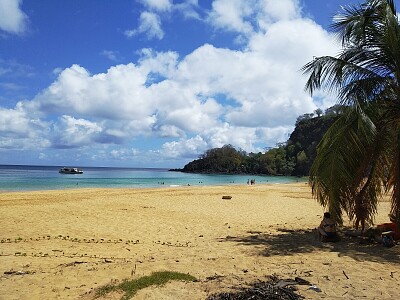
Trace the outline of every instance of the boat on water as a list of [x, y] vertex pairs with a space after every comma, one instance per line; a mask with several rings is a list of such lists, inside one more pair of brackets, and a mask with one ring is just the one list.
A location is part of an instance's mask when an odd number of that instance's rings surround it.
[[83, 174], [83, 171], [81, 169], [75, 168], [70, 168], [64, 167], [59, 170], [59, 173], [64, 174]]

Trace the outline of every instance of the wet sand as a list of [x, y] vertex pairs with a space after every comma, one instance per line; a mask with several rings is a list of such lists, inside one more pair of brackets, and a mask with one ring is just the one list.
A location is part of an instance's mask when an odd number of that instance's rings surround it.
[[[312, 199], [309, 187], [303, 183], [295, 184], [161, 188], [155, 189], [88, 189], [53, 191], [0, 193], [0, 299], [93, 299], [93, 290], [108, 283], [137, 278], [158, 271], [174, 271], [188, 273], [196, 277], [198, 282], [171, 282], [162, 287], [151, 287], [140, 291], [133, 299], [204, 299], [212, 293], [227, 291], [234, 286], [241, 286], [274, 274], [284, 279], [300, 277], [318, 286], [323, 291], [318, 293], [305, 286], [297, 286], [300, 294], [309, 299], [395, 299], [400, 296], [400, 246], [386, 248], [378, 244], [359, 244], [360, 239], [343, 236], [339, 243], [321, 243], [312, 231], [320, 222], [324, 209]], [[376, 223], [387, 222], [390, 202], [381, 201]], [[119, 299], [120, 295], [114, 294], [102, 299]], [[221, 198], [225, 195], [233, 196], [229, 201]]]

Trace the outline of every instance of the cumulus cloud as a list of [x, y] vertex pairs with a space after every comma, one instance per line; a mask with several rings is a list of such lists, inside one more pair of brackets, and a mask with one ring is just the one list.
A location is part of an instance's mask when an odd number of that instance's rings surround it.
[[162, 27], [162, 20], [169, 19], [174, 15], [178, 15], [182, 16], [186, 19], [194, 19], [200, 21], [202, 20], [201, 13], [205, 11], [199, 7], [198, 0], [186, 0], [179, 3], [175, 3], [171, 0], [141, 0], [139, 1], [144, 6], [145, 10], [141, 12], [138, 27], [134, 29], [126, 30], [124, 33], [126, 37], [131, 38], [142, 34], [146, 35], [149, 40], [156, 39], [160, 40], [164, 38], [165, 33]]
[[57, 148], [71, 148], [82, 147], [90, 144], [95, 141], [98, 135], [102, 130], [101, 126], [100, 126], [94, 122], [82, 119], [77, 119], [70, 116], [64, 115], [61, 116], [59, 121], [54, 127], [54, 133], [55, 135], [53, 145]]
[[[302, 65], [315, 55], [329, 53], [334, 45], [329, 35], [310, 20], [296, 19], [282, 21], [272, 25], [266, 33], [254, 34], [249, 41], [247, 49], [242, 51], [217, 48], [207, 43], [180, 60], [175, 52], [156, 53], [146, 48], [138, 64], [119, 65], [111, 68], [105, 73], [91, 75], [84, 67], [75, 65], [62, 71], [56, 81], [28, 104], [31, 109], [45, 113], [64, 114], [99, 120], [103, 120], [105, 140], [112, 136], [124, 139], [142, 134], [185, 139], [187, 135], [207, 132], [208, 138], [204, 136], [209, 146], [221, 146], [226, 143], [231, 143], [247, 150], [254, 150], [259, 137], [256, 133], [256, 129], [275, 128], [293, 128], [296, 117], [317, 108], [312, 98], [303, 92], [304, 79], [299, 71]], [[231, 100], [227, 104], [218, 99], [220, 94]], [[272, 138], [282, 138], [282, 132], [278, 130]]]
[[254, 14], [253, 6], [255, 2], [250, 0], [251, 1], [237, 0], [217, 0], [212, 2], [212, 9], [209, 15], [209, 20], [215, 28], [220, 28], [237, 32], [245, 33], [249, 33], [253, 31], [253, 26], [249, 20]]
[[181, 138], [175, 141], [163, 144], [162, 148], [162, 152], [165, 157], [188, 157], [193, 158], [211, 148], [221, 147], [228, 144], [231, 144], [238, 148], [242, 149], [249, 152], [257, 152], [262, 151], [265, 149], [256, 146], [260, 139], [263, 139], [263, 145], [272, 145], [274, 146], [277, 140], [283, 141], [288, 138], [283, 139], [285, 134], [287, 133], [287, 128], [257, 130], [256, 128], [232, 126], [226, 122], [218, 126], [210, 128], [200, 133], [194, 137], [188, 138]]
[[139, 21], [139, 25], [137, 29], [129, 30], [125, 30], [125, 35], [129, 38], [130, 38], [139, 34], [146, 34], [146, 35], [149, 40], [153, 39], [157, 39], [161, 40], [164, 36], [164, 32], [161, 27], [161, 21], [160, 17], [156, 14], [151, 12], [146, 11], [141, 13]]
[[199, 5], [198, 0], [187, 0], [181, 3], [177, 3], [173, 5], [173, 10], [178, 12], [183, 15], [184, 19], [189, 19], [202, 20], [202, 10]]
[[301, 17], [300, 14], [301, 8], [298, 0], [282, 0], [278, 1], [274, 0], [263, 0], [259, 5], [261, 6], [260, 13], [258, 20], [259, 24], [264, 24], [261, 28], [266, 29], [265, 25], [268, 24], [272, 24], [275, 22], [291, 20]]
[[160, 11], [167, 11], [171, 9], [173, 4], [171, 0], [143, 0], [139, 1], [141, 2], [150, 9]]
[[[57, 80], [46, 89], [36, 96], [29, 105], [32, 109], [48, 113], [76, 115], [83, 116], [92, 115], [96, 117], [110, 119], [123, 119], [128, 120], [148, 115], [151, 103], [147, 103], [145, 97], [145, 90], [146, 74], [144, 74], [133, 64], [126, 65], [118, 65], [110, 68], [107, 73], [103, 73], [92, 75], [84, 68], [78, 65], [74, 65], [62, 71], [59, 75]], [[140, 95], [143, 97], [136, 97]]]
[[[166, 158], [195, 157], [209, 148], [231, 144], [248, 152], [262, 151], [263, 147], [286, 141], [298, 116], [333, 103], [333, 98], [322, 93], [317, 95], [318, 99], [312, 98], [304, 92], [305, 77], [300, 72], [301, 67], [315, 56], [324, 55], [334, 55], [338, 47], [332, 37], [316, 23], [309, 19], [301, 17], [298, 1], [216, 0], [213, 4], [208, 22], [219, 29], [246, 35], [246, 45], [241, 49], [220, 48], [210, 44], [204, 44], [182, 58], [174, 51], [157, 52], [148, 48], [140, 50], [140, 58], [136, 63], [122, 64], [111, 67], [104, 73], [93, 74], [78, 64], [57, 72], [57, 79], [30, 101], [21, 101], [15, 109], [11, 110], [17, 120], [23, 120], [23, 127], [0, 121], [0, 132], [11, 132], [13, 136], [31, 132], [27, 125], [32, 121], [29, 116], [41, 117], [44, 121], [52, 124], [50, 138], [52, 147], [69, 148], [98, 145], [113, 145], [120, 144], [123, 150], [115, 149], [110, 152], [104, 151], [102, 155], [120, 160], [144, 153], [137, 153], [127, 146], [137, 138], [169, 138], [166, 142], [149, 157], [155, 157], [157, 153]], [[167, 1], [146, 1], [148, 7], [167, 7]], [[161, 29], [157, 15], [152, 15], [159, 27], [143, 27], [142, 33], [147, 33], [155, 28]]]
[[6, 109], [0, 108], [0, 131], [3, 136], [7, 135], [15, 137], [28, 137], [35, 134], [31, 129], [34, 126], [36, 121], [29, 118], [29, 116], [22, 110], [18, 109]]
[[[207, 140], [208, 148], [222, 147], [222, 146], [227, 144], [231, 144], [235, 146], [248, 152], [257, 152], [261, 150], [256, 146], [262, 137], [258, 135], [258, 131], [257, 127], [244, 127], [232, 125], [228, 123], [224, 123], [222, 126], [211, 128], [204, 133], [204, 139]], [[262, 144], [266, 145], [271, 141], [267, 139], [263, 139]], [[280, 137], [276, 135], [270, 137], [274, 139], [274, 140]]]
[[15, 149], [30, 149], [41, 148], [50, 146], [50, 143], [47, 137], [49, 133], [48, 128], [49, 124], [39, 119], [33, 118], [18, 104], [14, 109], [5, 109], [0, 107], [0, 148]]
[[295, 19], [300, 17], [300, 7], [297, 0], [282, 0], [278, 1], [274, 0], [215, 0], [212, 4], [212, 8], [208, 15], [207, 21], [216, 28], [236, 32], [247, 38], [253, 33], [260, 32], [260, 30], [265, 32], [271, 24], [282, 21]]
[[25, 13], [21, 10], [20, 6], [22, 5], [22, 0], [0, 0], [0, 29], [9, 33], [14, 34], [21, 34], [25, 32], [27, 26], [28, 18]]
[[[178, 53], [172, 51], [162, 52], [156, 52], [149, 48], [145, 48], [140, 51], [141, 57], [139, 60], [140, 68], [146, 74], [150, 74], [162, 76], [164, 78], [170, 77], [175, 71], [179, 56]], [[147, 81], [152, 82], [152, 77], [148, 75]]]
[[207, 143], [203, 139], [203, 138], [199, 136], [194, 137], [189, 139], [182, 139], [177, 141], [169, 142], [165, 143], [162, 147], [162, 153], [164, 157], [169, 157], [173, 158], [182, 157], [186, 157], [188, 154], [193, 157], [193, 154], [202, 153], [207, 149]]

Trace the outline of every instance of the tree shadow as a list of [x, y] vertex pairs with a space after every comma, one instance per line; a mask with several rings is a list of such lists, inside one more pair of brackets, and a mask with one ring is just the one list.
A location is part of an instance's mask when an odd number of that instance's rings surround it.
[[248, 246], [254, 246], [251, 250], [255, 255], [269, 256], [283, 256], [294, 255], [304, 253], [310, 253], [320, 251], [337, 252], [339, 256], [347, 256], [359, 261], [366, 261], [400, 263], [399, 257], [400, 253], [400, 244], [391, 248], [387, 248], [378, 243], [369, 242], [363, 238], [350, 236], [340, 233], [340, 241], [332, 243], [322, 243], [315, 232], [310, 230], [293, 230], [278, 228], [278, 234], [272, 234], [254, 231], [249, 231], [247, 235], [234, 237], [228, 236], [220, 241], [232, 242]]

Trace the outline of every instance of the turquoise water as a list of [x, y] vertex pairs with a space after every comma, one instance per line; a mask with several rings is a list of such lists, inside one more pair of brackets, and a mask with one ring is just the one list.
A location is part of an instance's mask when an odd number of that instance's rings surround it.
[[84, 174], [61, 174], [57, 171], [63, 166], [22, 166], [0, 165], [0, 191], [50, 190], [80, 188], [137, 188], [160, 187], [183, 186], [222, 185], [247, 184], [247, 179], [255, 179], [256, 183], [288, 183], [302, 180], [295, 177], [284, 177], [245, 175], [221, 175], [193, 174], [178, 172], [171, 172], [166, 169], [140, 168], [106, 168], [82, 167]]

